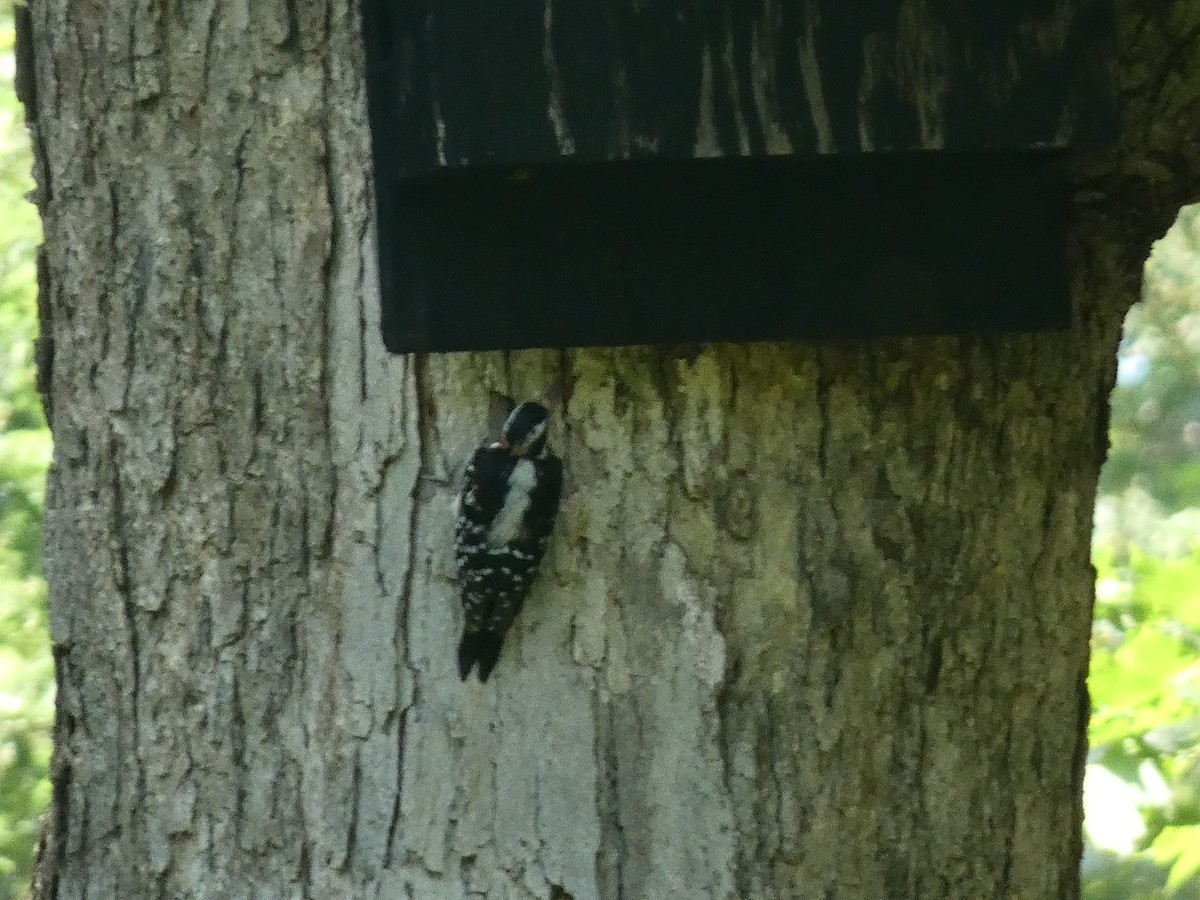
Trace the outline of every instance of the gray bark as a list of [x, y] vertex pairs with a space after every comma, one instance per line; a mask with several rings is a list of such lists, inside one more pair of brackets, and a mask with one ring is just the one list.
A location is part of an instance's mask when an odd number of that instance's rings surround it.
[[[1076, 893], [1091, 597], [1090, 520], [1120, 322], [1149, 239], [1162, 231], [1199, 167], [1175, 131], [1137, 128], [1168, 110], [1184, 123], [1197, 102], [1173, 81], [1131, 77], [1160, 64], [1197, 74], [1191, 4], [1122, 12], [1131, 121], [1121, 150], [1083, 166], [1074, 244], [1077, 326], [1063, 335], [392, 357], [380, 345], [357, 9], [352, 3], [35, 0], [35, 128], [44, 229], [42, 364], [56, 446], [47, 502], [47, 567], [58, 678], [54, 804], [35, 893], [40, 898], [775, 898], [1069, 897]], [[568, 471], [562, 518], [543, 574], [488, 685], [458, 683], [452, 655], [459, 619], [450, 554], [452, 473], [488, 429], [490, 392], [529, 397], [560, 375], [568, 387], [552, 436]]]

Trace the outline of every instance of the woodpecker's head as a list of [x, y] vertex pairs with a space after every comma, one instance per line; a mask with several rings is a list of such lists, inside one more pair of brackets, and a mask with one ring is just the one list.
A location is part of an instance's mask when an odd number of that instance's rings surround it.
[[509, 416], [504, 425], [498, 443], [518, 457], [539, 456], [545, 446], [549, 415], [547, 409], [537, 402], [527, 401], [517, 406]]

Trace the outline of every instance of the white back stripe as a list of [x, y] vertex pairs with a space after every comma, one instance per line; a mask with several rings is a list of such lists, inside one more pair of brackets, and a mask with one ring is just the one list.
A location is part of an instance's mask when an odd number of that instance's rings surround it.
[[527, 459], [519, 459], [510, 474], [503, 504], [492, 523], [486, 542], [489, 548], [500, 548], [513, 542], [520, 534], [524, 516], [531, 502], [531, 494], [536, 482], [536, 469], [534, 463]]

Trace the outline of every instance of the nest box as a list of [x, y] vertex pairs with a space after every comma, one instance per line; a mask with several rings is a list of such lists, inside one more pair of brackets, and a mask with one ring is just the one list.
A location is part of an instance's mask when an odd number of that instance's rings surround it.
[[1111, 141], [1116, 129], [1115, 44], [1111, 8], [1104, 0], [556, 0], [365, 0], [363, 16], [375, 174], [384, 342], [396, 352], [1064, 328], [1070, 314], [1065, 255], [1064, 155]]

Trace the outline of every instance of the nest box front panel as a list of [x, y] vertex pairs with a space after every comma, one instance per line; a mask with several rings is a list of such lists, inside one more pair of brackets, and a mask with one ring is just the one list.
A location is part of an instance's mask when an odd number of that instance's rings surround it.
[[1014, 0], [1004, 3], [916, 4], [902, 0], [812, 0], [784, 5], [760, 0], [531, 2], [482, 0], [365, 0], [363, 21], [375, 166], [385, 342], [394, 351], [577, 345], [1059, 327], [1067, 321], [1062, 187], [1054, 172], [1062, 153], [1107, 142], [1115, 132], [1114, 39], [1108, 0]]

